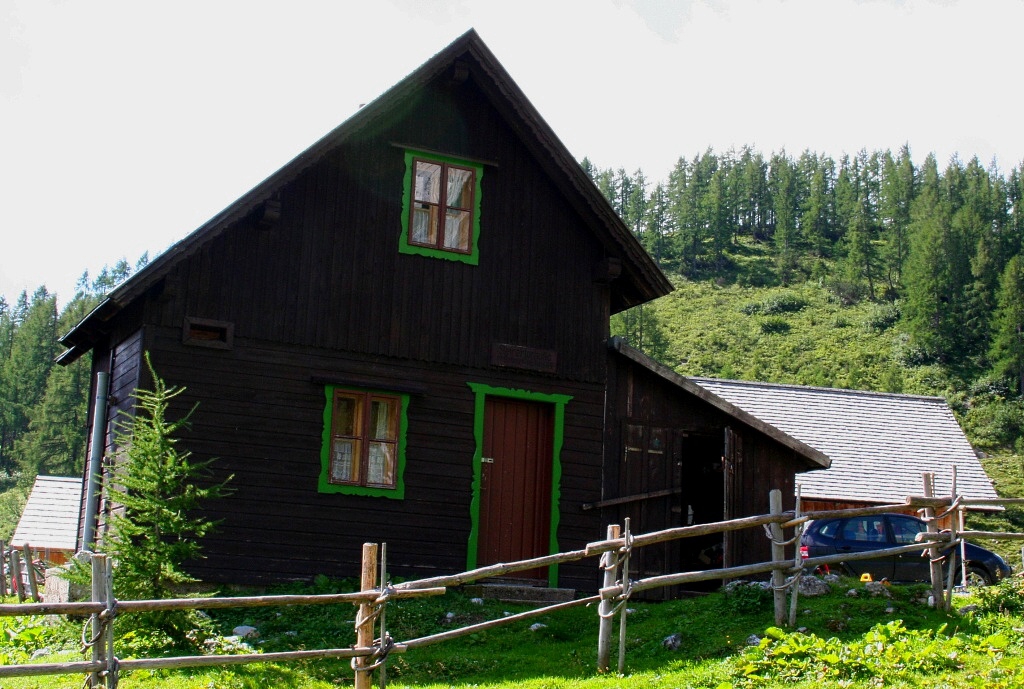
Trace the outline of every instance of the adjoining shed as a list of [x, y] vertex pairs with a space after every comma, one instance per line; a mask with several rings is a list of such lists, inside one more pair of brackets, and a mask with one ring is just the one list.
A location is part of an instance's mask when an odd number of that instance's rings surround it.
[[910, 495], [923, 494], [922, 472], [934, 472], [936, 495], [950, 496], [955, 466], [957, 493], [974, 499], [995, 499], [997, 495], [978, 458], [944, 398], [934, 397], [704, 378], [690, 378], [697, 385], [831, 457], [830, 469], [798, 475], [797, 483], [805, 510], [822, 510], [902, 502]]
[[[648, 532], [679, 526], [720, 521], [769, 512], [769, 490], [778, 489], [784, 493], [784, 509], [793, 509], [795, 472], [829, 467], [829, 456], [680, 375], [616, 338], [609, 341], [608, 408], [605, 426], [604, 499], [595, 505], [603, 510], [606, 522], [622, 523], [628, 516], [633, 532]], [[661, 547], [646, 547], [633, 559], [634, 579], [679, 571], [756, 563], [770, 559], [770, 541], [757, 531], [746, 531], [686, 540]]]
[[64, 564], [75, 553], [82, 483], [80, 478], [37, 476], [11, 541], [12, 546], [22, 548], [25, 544], [29, 545], [33, 560], [40, 560], [51, 565]]

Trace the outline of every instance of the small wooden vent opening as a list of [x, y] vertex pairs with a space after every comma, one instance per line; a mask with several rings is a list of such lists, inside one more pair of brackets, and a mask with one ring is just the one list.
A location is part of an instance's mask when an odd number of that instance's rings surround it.
[[192, 317], [186, 317], [184, 321], [182, 342], [186, 345], [197, 346], [219, 349], [231, 349], [233, 345], [233, 323]]

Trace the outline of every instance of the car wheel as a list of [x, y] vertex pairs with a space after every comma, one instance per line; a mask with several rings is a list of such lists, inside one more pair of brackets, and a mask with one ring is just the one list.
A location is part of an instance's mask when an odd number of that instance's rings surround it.
[[[968, 564], [966, 579], [968, 587], [983, 586], [988, 586], [994, 583], [991, 577], [985, 569], [976, 565]], [[962, 577], [958, 574], [955, 581], [962, 581]]]

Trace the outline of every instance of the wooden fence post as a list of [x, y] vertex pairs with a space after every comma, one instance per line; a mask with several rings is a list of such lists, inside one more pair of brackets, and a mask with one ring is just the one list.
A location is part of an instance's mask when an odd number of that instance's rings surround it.
[[[374, 628], [373, 607], [372, 601], [365, 601], [359, 605], [358, 613], [356, 621], [356, 646], [362, 648], [373, 646], [374, 636]], [[362, 592], [375, 590], [377, 575], [377, 566], [378, 544], [374, 543], [363, 543], [360, 589]], [[357, 657], [354, 664], [355, 672], [355, 678], [354, 685], [355, 689], [370, 689], [372, 685], [372, 673], [361, 669], [367, 665], [366, 657]]]
[[16, 590], [20, 603], [25, 603], [25, 586], [22, 581], [20, 555], [17, 549], [12, 546], [10, 553], [11, 587]]
[[[785, 576], [782, 567], [788, 567], [789, 563], [786, 560], [782, 525], [778, 522], [772, 522], [770, 525], [772, 561], [779, 566], [772, 570], [771, 581], [773, 592], [775, 625], [784, 626], [788, 620], [786, 601]], [[781, 490], [773, 489], [769, 493], [770, 514], [774, 516], [781, 516], [783, 512], [783, 503]]]
[[[795, 576], [797, 577], [790, 590], [789, 627], [796, 627], [799, 590], [799, 570]], [[802, 569], [801, 537], [805, 525], [801, 522], [794, 525], [794, 558], [793, 565], [796, 570]], [[802, 503], [800, 486], [798, 484], [795, 498], [794, 521], [799, 521], [801, 517], [802, 507]]]
[[[613, 602], [609, 599], [602, 599], [598, 607], [599, 621], [599, 629], [597, 671], [602, 673], [608, 672], [610, 660], [611, 636], [613, 623], [611, 612]], [[603, 588], [614, 586], [617, 579], [616, 551], [607, 551], [600, 557], [600, 566], [603, 571]], [[620, 533], [620, 525], [608, 525], [607, 530], [607, 540], [618, 539]]]
[[106, 683], [107, 689], [116, 689], [119, 681], [118, 663], [114, 650], [114, 617], [113, 617], [115, 601], [113, 587], [113, 559], [104, 556], [104, 574], [103, 578], [104, 598], [107, 616], [103, 623], [104, 637], [101, 641], [105, 647], [105, 656], [107, 664]]
[[0, 597], [5, 597], [8, 595], [7, 576], [7, 572], [10, 571], [4, 568], [7, 562], [7, 556], [6, 545], [4, 541], [0, 539]]
[[[942, 564], [940, 560], [940, 553], [937, 540], [929, 540], [932, 546], [928, 549], [930, 564], [930, 577], [932, 588], [932, 598], [935, 605], [944, 609], [946, 608], [942, 570]], [[924, 511], [927, 533], [938, 533], [939, 529], [934, 520], [935, 513], [933, 508], [927, 506]], [[934, 497], [934, 473], [924, 472], [923, 477], [925, 497]]]
[[31, 596], [32, 600], [36, 602], [41, 602], [38, 589], [38, 584], [36, 580], [34, 564], [30, 545], [27, 542], [23, 544], [23, 550], [25, 561], [26, 581], [28, 585], [28, 592]]
[[[618, 674], [623, 675], [625, 672], [625, 657], [627, 641], [627, 618], [628, 610], [624, 601], [621, 605], [619, 620]], [[623, 534], [626, 544], [626, 550], [622, 559], [620, 573], [624, 590], [628, 595], [629, 587], [631, 544], [632, 537], [630, 525], [630, 517], [625, 517], [624, 522], [624, 529]]]
[[[106, 573], [106, 555], [97, 553], [93, 553], [91, 557], [91, 602], [105, 603], [106, 593], [105, 577]], [[106, 662], [106, 647], [103, 636], [103, 628], [104, 622], [99, 613], [94, 613], [92, 618], [91, 631], [91, 659], [95, 662]], [[89, 677], [89, 686], [93, 688], [102, 686], [102, 671], [93, 671]]]

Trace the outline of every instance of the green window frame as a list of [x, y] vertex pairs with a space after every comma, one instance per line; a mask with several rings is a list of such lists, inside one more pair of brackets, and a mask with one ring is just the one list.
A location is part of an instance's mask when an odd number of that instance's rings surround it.
[[406, 149], [403, 188], [402, 230], [399, 242], [400, 253], [452, 260], [478, 266], [479, 252], [482, 165], [451, 157]]
[[326, 385], [318, 492], [404, 499], [404, 472], [405, 466], [408, 395], [384, 391]]

